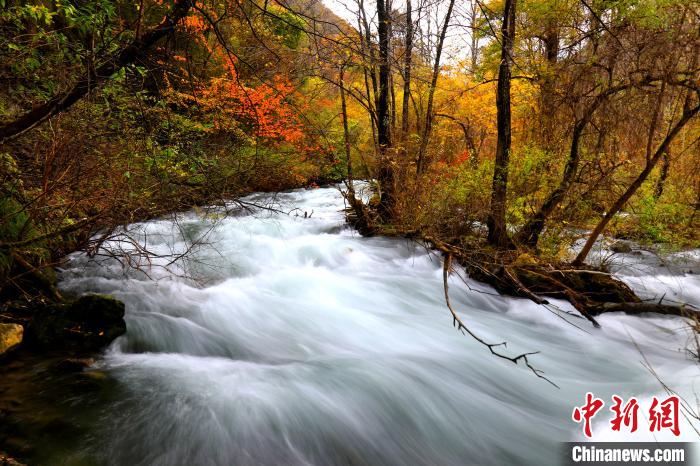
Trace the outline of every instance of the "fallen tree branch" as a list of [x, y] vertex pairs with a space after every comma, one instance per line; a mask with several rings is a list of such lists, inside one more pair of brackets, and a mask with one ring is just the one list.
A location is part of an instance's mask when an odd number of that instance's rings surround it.
[[560, 288], [571, 304], [587, 319], [597, 328], [601, 327], [595, 318], [588, 311], [586, 304], [583, 303], [577, 293], [569, 287], [560, 281], [555, 279], [552, 277], [543, 273], [528, 269], [528, 272], [536, 275], [540, 277], [544, 280], [550, 283], [555, 287]]
[[95, 220], [99, 217], [97, 215], [86, 218], [83, 218], [74, 223], [38, 236], [16, 241], [8, 242], [4, 242], [0, 241], [0, 248], [4, 248], [6, 249], [23, 247], [48, 239], [54, 238], [67, 233], [71, 233], [80, 229], [90, 222]]
[[504, 271], [507, 275], [517, 286], [521, 292], [525, 295], [531, 300], [537, 304], [544, 305], [550, 303], [545, 299], [541, 298], [534, 293], [528, 288], [518, 279], [517, 274], [512, 272], [508, 266], [504, 266]]
[[453, 317], [453, 324], [457, 329], [463, 333], [465, 332], [478, 342], [487, 347], [492, 354], [498, 357], [512, 362], [517, 365], [520, 360], [538, 377], [545, 380], [556, 388], [560, 387], [543, 375], [544, 372], [532, 366], [527, 357], [540, 352], [533, 352], [523, 353], [515, 357], [511, 357], [499, 352], [494, 349], [500, 346], [507, 347], [507, 342], [495, 343], [488, 343], [474, 333], [465, 325], [452, 306], [449, 297], [448, 279], [451, 269], [452, 257], [452, 253], [447, 253], [443, 262], [443, 278], [444, 292], [446, 304]]
[[643, 302], [625, 302], [623, 303], [604, 303], [600, 305], [591, 307], [589, 311], [593, 315], [597, 315], [609, 312], [623, 312], [632, 315], [637, 315], [647, 313], [652, 313], [697, 319], [700, 320], [700, 311], [695, 310], [683, 305], [672, 305], [659, 303]]

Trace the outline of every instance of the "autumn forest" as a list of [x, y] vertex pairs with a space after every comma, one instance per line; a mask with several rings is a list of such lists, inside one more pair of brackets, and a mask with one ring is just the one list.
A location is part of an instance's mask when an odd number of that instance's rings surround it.
[[[20, 368], [3, 374], [23, 374], [49, 354], [89, 371], [92, 363], [76, 363], [133, 334], [131, 295], [104, 288], [71, 289], [66, 257], [104, 258], [152, 277], [149, 266], [163, 260], [169, 267], [196, 249], [191, 245], [174, 259], [153, 252], [127, 225], [158, 225], [167, 220], [189, 212], [207, 221], [226, 222], [253, 210], [281, 216], [281, 206], [260, 203], [253, 193], [296, 193], [335, 187], [344, 221], [359, 237], [415, 245], [439, 260], [435, 294], [446, 329], [471, 342], [482, 359], [503, 359], [531, 383], [559, 387], [560, 380], [528, 351], [499, 346], [506, 335], [485, 336], [461, 308], [454, 277], [466, 277], [502, 295], [558, 313], [563, 305], [579, 325], [602, 328], [619, 312], [632, 319], [660, 319], [683, 324], [698, 340], [698, 294], [651, 296], [617, 269], [619, 257], [675, 257], [700, 249], [700, 3], [687, 0], [119, 0], [0, 0], [0, 327], [0, 352], [19, 346], [1, 358], [21, 360]], [[4, 454], [45, 465], [64, 457], [36, 454], [35, 430], [22, 430], [30, 421], [15, 412], [10, 428], [0, 428], [0, 465]], [[175, 464], [179, 461], [166, 455], [142, 460], [117, 455], [93, 464]], [[312, 449], [307, 464], [356, 464]], [[285, 215], [313, 221], [324, 210], [289, 207]], [[255, 464], [295, 464], [299, 458], [267, 456], [250, 456]], [[376, 464], [417, 460], [403, 446]], [[149, 343], [132, 343], [119, 351], [152, 351]], [[457, 464], [435, 453], [426, 464]], [[116, 296], [108, 297], [78, 298], [84, 290]], [[697, 266], [693, 262], [678, 273], [690, 278]], [[0, 424], [6, 397], [0, 384]], [[698, 345], [684, 347], [697, 361]], [[31, 449], [14, 437], [30, 439]], [[231, 455], [211, 461], [224, 465]], [[12, 327], [21, 333], [13, 344]]]

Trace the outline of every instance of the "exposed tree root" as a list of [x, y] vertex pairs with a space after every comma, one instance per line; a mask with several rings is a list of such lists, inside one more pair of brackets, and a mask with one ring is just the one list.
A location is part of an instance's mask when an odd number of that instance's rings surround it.
[[489, 284], [502, 294], [527, 298], [538, 304], [545, 305], [550, 303], [543, 297], [561, 298], [569, 301], [576, 310], [596, 327], [601, 327], [595, 316], [608, 312], [623, 312], [634, 315], [652, 313], [696, 319], [700, 319], [700, 311], [694, 309], [689, 305], [675, 305], [658, 302], [642, 301], [625, 283], [602, 271], [583, 268], [572, 269], [565, 264], [540, 263], [530, 255], [507, 252], [503, 253], [493, 250], [464, 249], [449, 245], [426, 235], [424, 239], [446, 255], [454, 256], [465, 268], [472, 279]]
[[348, 191], [349, 192], [343, 192], [347, 205], [345, 212], [347, 221], [363, 236], [372, 236], [376, 233], [375, 222], [375, 216], [369, 207], [360, 200], [356, 198], [352, 192]]
[[632, 315], [637, 315], [647, 313], [653, 313], [665, 315], [679, 316], [693, 319], [700, 322], [700, 311], [693, 309], [688, 306], [680, 306], [649, 302], [625, 302], [623, 303], [605, 303], [591, 308], [591, 314], [596, 315], [608, 312], [623, 312]]
[[365, 237], [377, 234], [388, 236], [398, 236], [418, 238], [440, 252], [451, 261], [455, 261], [464, 267], [470, 278], [491, 285], [501, 294], [527, 298], [540, 305], [550, 305], [547, 297], [567, 300], [579, 313], [596, 327], [601, 327], [595, 317], [606, 312], [623, 312], [633, 315], [652, 313], [690, 318], [700, 322], [700, 311], [689, 305], [676, 305], [660, 302], [642, 301], [631, 288], [605, 271], [582, 266], [573, 268], [568, 264], [546, 262], [527, 254], [512, 250], [498, 250], [479, 244], [464, 244], [444, 241], [431, 235], [407, 231], [388, 230], [379, 226], [371, 208], [358, 200], [351, 199], [347, 211], [349, 220]]

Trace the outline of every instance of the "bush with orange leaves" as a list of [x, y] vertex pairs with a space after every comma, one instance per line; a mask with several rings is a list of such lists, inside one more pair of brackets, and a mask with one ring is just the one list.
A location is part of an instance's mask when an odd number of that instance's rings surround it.
[[285, 143], [297, 146], [304, 140], [304, 133], [301, 126], [296, 120], [297, 112], [288, 101], [292, 88], [291, 84], [281, 78], [277, 78], [273, 84], [263, 84], [256, 87], [245, 86], [235, 76], [231, 78], [225, 77], [214, 78], [201, 89], [199, 103], [205, 113], [211, 115], [213, 128], [224, 132], [241, 126], [254, 141], [274, 144]]

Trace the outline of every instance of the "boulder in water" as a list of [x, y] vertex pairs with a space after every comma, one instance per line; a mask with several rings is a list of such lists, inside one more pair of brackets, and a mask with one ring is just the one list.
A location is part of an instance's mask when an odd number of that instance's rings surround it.
[[110, 296], [94, 294], [89, 294], [67, 303], [49, 305], [36, 311], [32, 321], [28, 328], [28, 344], [43, 348], [74, 348], [89, 351], [101, 349], [119, 336], [126, 332], [126, 325], [124, 321], [124, 303]]
[[610, 250], [615, 253], [630, 253], [632, 252], [632, 248], [629, 242], [623, 241], [616, 241], [610, 246]]

